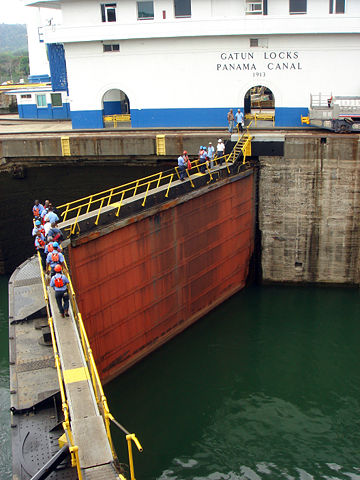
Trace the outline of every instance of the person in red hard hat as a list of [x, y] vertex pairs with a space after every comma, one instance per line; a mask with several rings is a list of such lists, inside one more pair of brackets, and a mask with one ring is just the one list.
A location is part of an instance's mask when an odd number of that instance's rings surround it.
[[185, 150], [183, 152], [183, 156], [185, 164], [187, 170], [190, 170], [191, 168], [191, 163], [188, 156], [188, 152]]
[[67, 290], [67, 284], [69, 284], [69, 280], [62, 272], [62, 265], [58, 264], [54, 266], [55, 275], [51, 278], [50, 287], [54, 288], [55, 293], [55, 297], [60, 313], [63, 318], [66, 316], [69, 317], [69, 311], [68, 313], [69, 305], [69, 298]]

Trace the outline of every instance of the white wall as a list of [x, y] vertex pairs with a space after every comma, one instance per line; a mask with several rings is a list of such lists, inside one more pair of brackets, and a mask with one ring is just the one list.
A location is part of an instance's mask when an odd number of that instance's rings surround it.
[[39, 40], [39, 34], [38, 29], [49, 24], [51, 22], [52, 24], [61, 23], [61, 11], [46, 8], [28, 7], [27, 10], [27, 25], [28, 43], [29, 57], [30, 73], [31, 75], [50, 74], [45, 42], [41, 43]]
[[[275, 94], [276, 106], [287, 107], [308, 106], [310, 93], [331, 92], [335, 95], [359, 95], [358, 68], [360, 57], [359, 35], [299, 36], [273, 36], [268, 39], [268, 48], [249, 48], [249, 38], [238, 36], [212, 38], [180, 39], [134, 40], [120, 42], [120, 52], [103, 53], [101, 42], [86, 43], [86, 54], [80, 44], [69, 44], [65, 45], [70, 89], [71, 106], [72, 110], [100, 110], [103, 93], [112, 88], [121, 89], [128, 95], [132, 108], [189, 108], [242, 106], [245, 93], [252, 86], [260, 84], [268, 86]], [[226, 70], [223, 65], [244, 64], [255, 65], [256, 70]], [[245, 55], [253, 54], [254, 59], [239, 60], [224, 59], [236, 53]], [[295, 70], [275, 70], [277, 63], [294, 64]], [[343, 79], [346, 71], [346, 83]]]

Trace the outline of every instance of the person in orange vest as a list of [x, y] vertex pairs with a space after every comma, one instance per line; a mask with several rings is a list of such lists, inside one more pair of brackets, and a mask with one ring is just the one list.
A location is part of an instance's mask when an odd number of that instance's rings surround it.
[[37, 232], [41, 232], [44, 237], [45, 235], [45, 230], [42, 225], [40, 220], [36, 220], [35, 223], [35, 225], [32, 231], [32, 236], [36, 236], [37, 234]]
[[69, 284], [69, 280], [66, 276], [62, 274], [62, 267], [59, 263], [54, 267], [55, 273], [50, 282], [50, 287], [54, 288], [55, 293], [55, 297], [60, 313], [63, 318], [66, 316], [69, 317], [69, 298], [67, 290], [67, 284]]
[[59, 264], [62, 265], [64, 264], [64, 257], [62, 253], [60, 251], [58, 242], [53, 242], [52, 247], [53, 245], [53, 251], [48, 253], [46, 259], [46, 263], [50, 268], [51, 272], [51, 276], [52, 278], [55, 274], [55, 266]]
[[36, 250], [40, 253], [42, 263], [42, 267], [45, 272], [46, 269], [46, 261], [45, 246], [46, 242], [45, 241], [45, 236], [40, 232], [42, 231], [38, 231], [36, 234], [35, 242], [34, 242]]
[[188, 156], [188, 153], [185, 149], [183, 152], [183, 156], [185, 164], [187, 170], [190, 170], [191, 168], [191, 164], [190, 160]]
[[44, 206], [38, 201], [40, 200], [35, 200], [34, 203], [34, 207], [33, 205], [32, 210], [34, 218], [38, 219], [40, 218], [42, 213], [44, 209]]

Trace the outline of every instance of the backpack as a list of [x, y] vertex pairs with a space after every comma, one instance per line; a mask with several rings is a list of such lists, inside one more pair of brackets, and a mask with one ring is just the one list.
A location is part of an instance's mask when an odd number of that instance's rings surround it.
[[54, 281], [55, 287], [60, 288], [64, 286], [64, 282], [62, 276], [58, 277], [55, 277]]
[[57, 251], [54, 251], [52, 254], [51, 258], [52, 262], [57, 263], [55, 262], [59, 262], [59, 255]]

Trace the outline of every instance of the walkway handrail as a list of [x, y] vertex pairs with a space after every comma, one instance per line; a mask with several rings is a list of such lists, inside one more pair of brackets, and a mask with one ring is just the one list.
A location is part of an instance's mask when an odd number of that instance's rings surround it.
[[39, 250], [37, 253], [39, 264], [44, 297], [52, 341], [52, 344], [60, 391], [61, 400], [64, 417], [64, 421], [62, 424], [69, 446], [69, 450], [71, 454], [71, 464], [77, 468], [78, 479], [82, 480], [82, 474], [79, 461], [78, 448], [74, 443], [73, 437], [70, 425], [69, 410], [63, 379], [63, 370], [58, 350], [53, 321], [50, 308], [48, 295], [45, 281], [45, 277], [42, 266], [42, 262]]
[[[146, 203], [149, 192], [160, 187], [167, 187], [165, 197], [168, 197], [170, 188], [175, 176], [180, 180], [179, 166], [172, 169], [156, 173], [140, 179], [93, 194], [59, 206], [56, 208], [61, 210], [62, 222], [68, 222], [67, 230], [69, 230], [69, 236], [75, 234], [76, 230], [80, 228], [78, 222], [80, 216], [94, 210], [98, 211], [94, 224], [98, 225], [101, 213], [105, 208], [110, 207], [117, 208], [114, 216], [118, 217], [123, 203], [126, 198], [142, 195], [143, 200], [141, 204], [144, 208]], [[249, 132], [250, 123], [246, 128], [246, 133], [240, 137], [233, 150], [230, 154], [225, 154], [221, 157], [215, 157], [211, 160], [216, 166], [220, 163], [225, 163], [228, 173], [230, 173], [229, 163], [236, 161], [235, 155], [236, 147], [242, 142], [243, 164], [251, 149], [251, 136]], [[196, 188], [191, 176], [195, 171], [199, 174], [209, 173], [209, 181], [213, 180], [213, 176], [208, 160], [201, 162], [200, 159], [192, 160], [192, 165], [190, 170], [186, 169], [186, 174], [193, 189]]]
[[[70, 298], [72, 309], [80, 335], [83, 352], [89, 369], [95, 397], [104, 421], [107, 436], [114, 459], [117, 459], [117, 455], [114, 448], [110, 430], [110, 421], [112, 421], [116, 424], [118, 424], [110, 412], [107, 401], [100, 378], [90, 344], [80, 311], [79, 311], [76, 299], [75, 292], [67, 264], [64, 258], [64, 262], [68, 275], [67, 275], [69, 282]], [[129, 464], [131, 476], [131, 480], [135, 480], [131, 443], [129, 444], [127, 437]], [[136, 440], [140, 446], [139, 451], [142, 451], [142, 448], [135, 435], [136, 434], [131, 434]], [[130, 435], [127, 430], [125, 435]]]
[[[68, 267], [64, 258], [65, 268], [69, 282], [68, 289], [73, 313], [78, 331], [80, 335], [82, 349], [86, 363], [91, 375], [91, 380], [97, 404], [104, 421], [107, 436], [114, 460], [118, 460], [114, 447], [110, 430], [110, 420], [117, 424], [117, 422], [111, 414], [92, 352], [82, 317], [77, 305], [75, 292]], [[50, 306], [46, 283], [40, 253], [37, 253], [39, 263], [43, 292], [50, 330], [57, 374], [64, 417], [63, 428], [67, 438], [71, 455], [71, 464], [77, 468], [78, 479], [83, 480], [79, 459], [78, 448], [74, 443], [73, 436], [70, 424], [69, 407], [64, 386], [64, 370], [62, 366], [58, 348]], [[135, 480], [132, 451], [131, 443], [128, 439], [129, 434], [141, 452], [142, 448], [135, 435], [130, 433], [126, 430], [126, 438], [128, 449], [129, 464], [131, 476], [131, 480]]]
[[[156, 173], [151, 175], [95, 194], [58, 206], [57, 209], [64, 209], [60, 214], [62, 218], [62, 222], [73, 219], [69, 228], [69, 235], [73, 235], [78, 227], [78, 220], [81, 214], [89, 213], [90, 210], [97, 210], [95, 225], [97, 225], [102, 211], [105, 207], [113, 206], [117, 208], [115, 215], [118, 217], [125, 198], [133, 197], [139, 194], [143, 194], [143, 199], [142, 206], [145, 206], [148, 195], [150, 191], [159, 187], [160, 185], [167, 186], [165, 197], [168, 197], [170, 187], [173, 181], [175, 175], [180, 179], [179, 169], [176, 167], [173, 169]], [[191, 170], [200, 173], [203, 166], [206, 172], [210, 175], [211, 180], [212, 176], [209, 166], [208, 161], [202, 163], [198, 160], [194, 160]], [[224, 155], [213, 160], [216, 166], [221, 159], [227, 164], [229, 155]], [[191, 186], [196, 188], [190, 176], [190, 173], [187, 169], [187, 174], [190, 180]]]

